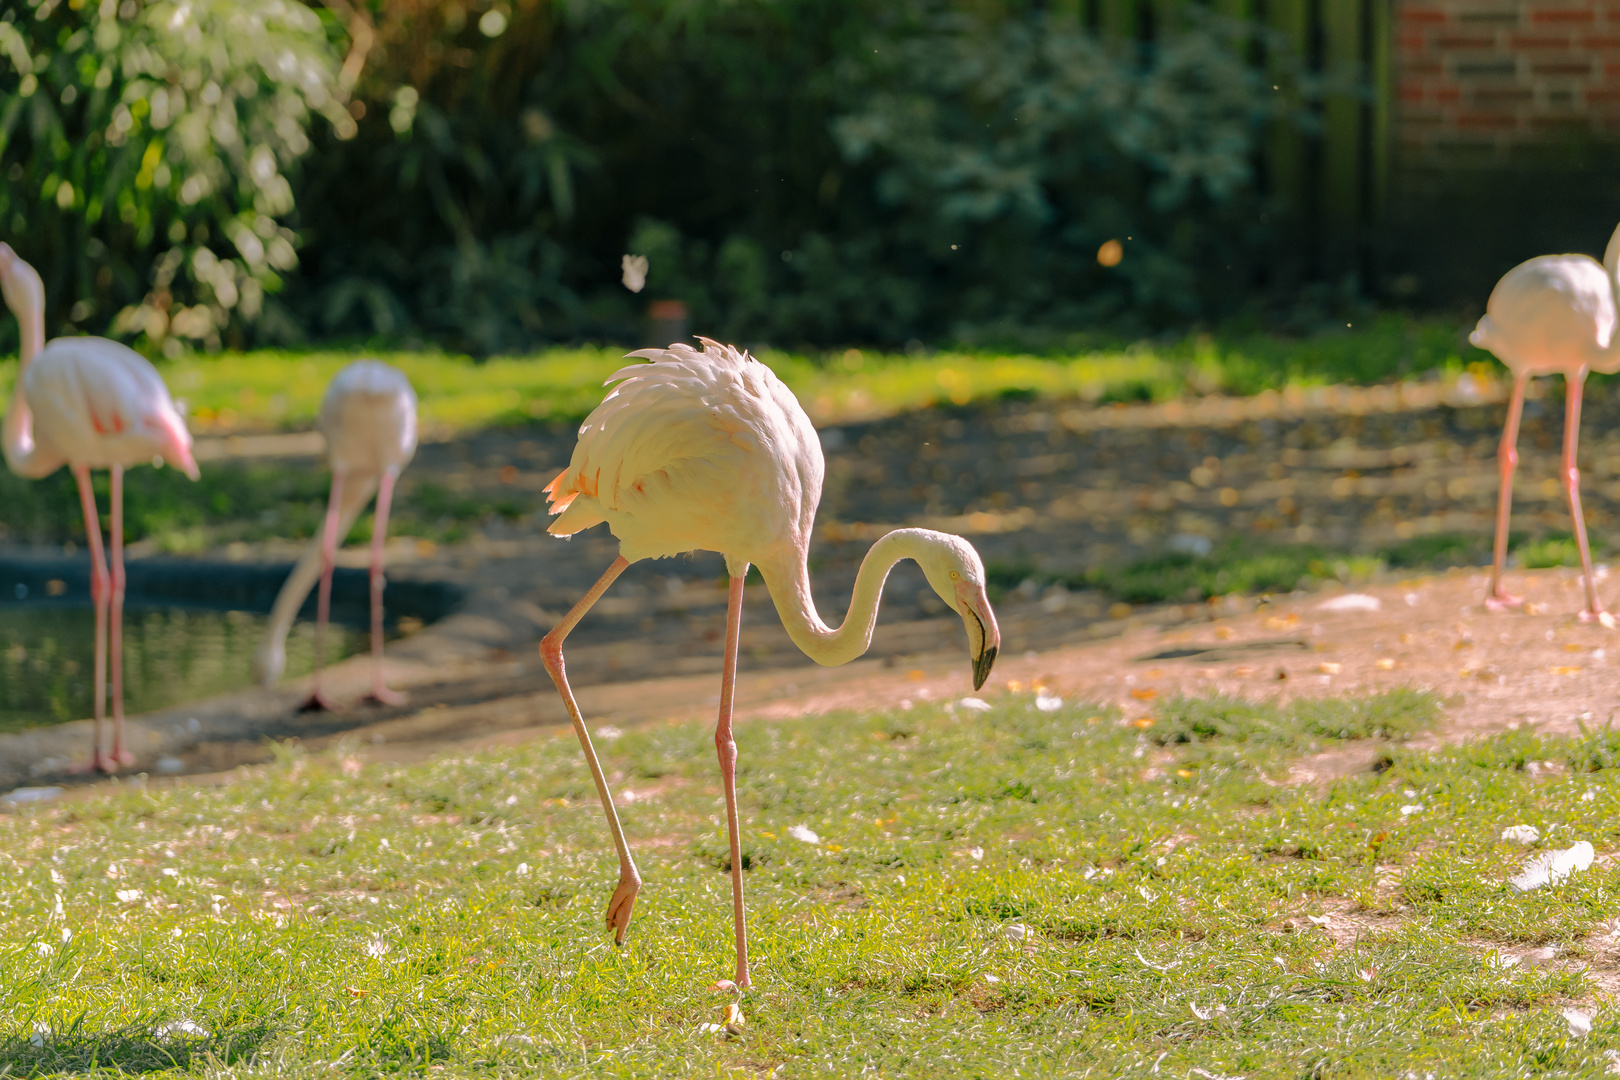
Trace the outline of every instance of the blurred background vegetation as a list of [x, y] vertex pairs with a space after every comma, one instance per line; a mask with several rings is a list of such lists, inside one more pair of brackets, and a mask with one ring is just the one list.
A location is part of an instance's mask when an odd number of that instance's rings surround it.
[[[681, 301], [689, 330], [800, 351], [857, 345], [1075, 350], [1077, 331], [1131, 338], [1207, 325], [1303, 330], [1365, 316], [1369, 296], [1402, 300], [1356, 253], [1334, 261], [1300, 246], [1339, 196], [1374, 189], [1377, 153], [1339, 168], [1336, 147], [1373, 147], [1386, 119], [1383, 4], [1348, 0], [1366, 19], [1311, 0], [1125, 3], [1121, 0], [731, 0], [17, 0], [0, 12], [0, 232], [46, 274], [51, 333], [114, 334], [154, 353], [343, 342], [436, 347], [482, 357], [564, 342], [643, 343], [650, 302]], [[651, 261], [645, 291], [619, 285], [625, 252]], [[1317, 210], [1298, 193], [1320, 180]]]
[[[1154, 43], [1114, 41], [1033, 0], [741, 0], [721, 5], [662, 0], [23, 0], [0, 13], [0, 232], [46, 274], [51, 332], [109, 332], [157, 350], [375, 339], [489, 355], [561, 340], [640, 341], [649, 300], [684, 301], [693, 330], [788, 347], [927, 342], [1034, 347], [1098, 326], [1129, 334], [1232, 317], [1338, 310], [1338, 285], [1253, 292], [1288, 230], [1268, 202], [1255, 163], [1268, 132], [1312, 125], [1312, 83], [1276, 33], [1196, 7]], [[650, 258], [648, 289], [636, 295], [620, 285], [620, 257], [628, 251]]]

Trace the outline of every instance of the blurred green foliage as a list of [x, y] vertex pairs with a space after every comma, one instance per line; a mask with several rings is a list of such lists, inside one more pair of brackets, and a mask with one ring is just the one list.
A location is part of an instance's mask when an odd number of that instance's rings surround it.
[[[9, 175], [0, 227], [47, 274], [54, 326], [117, 332], [217, 345], [256, 320], [254, 341], [287, 342], [310, 336], [435, 342], [476, 355], [510, 352], [543, 340], [639, 340], [649, 300], [684, 301], [693, 331], [789, 345], [953, 339], [989, 347], [1107, 324], [1130, 332], [1232, 312], [1274, 241], [1252, 165], [1266, 131], [1296, 120], [1270, 84], [1291, 68], [1280, 47], [1251, 26], [1190, 12], [1184, 26], [1152, 47], [1105, 42], [1034, 2], [759, 0], [697, 6], [681, 0], [389, 0], [193, 0], [31, 0], [7, 14], [0, 94]], [[619, 281], [625, 252], [650, 258], [647, 291], [632, 294]], [[1119, 264], [1101, 265], [1099, 248], [1118, 242]], [[303, 271], [270, 303], [297, 258]]]
[[296, 262], [295, 235], [284, 223], [295, 202], [289, 171], [309, 148], [312, 115], [323, 112], [339, 134], [352, 132], [353, 122], [337, 100], [337, 62], [317, 13], [294, 0], [18, 0], [0, 13], [0, 234], [40, 269], [46, 283], [49, 327], [58, 332], [113, 329], [177, 347], [181, 338], [216, 347], [232, 322], [257, 318]]

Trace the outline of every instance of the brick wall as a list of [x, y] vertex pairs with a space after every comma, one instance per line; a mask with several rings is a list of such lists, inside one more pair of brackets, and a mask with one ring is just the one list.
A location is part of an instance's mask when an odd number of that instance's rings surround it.
[[1395, 131], [1399, 156], [1407, 164], [1495, 164], [1531, 155], [1546, 145], [1620, 137], [1620, 0], [1395, 0]]

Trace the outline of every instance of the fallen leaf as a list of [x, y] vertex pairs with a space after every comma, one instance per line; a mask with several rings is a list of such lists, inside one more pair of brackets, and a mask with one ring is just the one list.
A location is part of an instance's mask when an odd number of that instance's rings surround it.
[[1130, 696], [1138, 700], [1146, 701], [1151, 700], [1157, 697], [1158, 691], [1153, 688], [1135, 688], [1130, 691]]
[[1350, 612], [1373, 612], [1381, 609], [1381, 601], [1377, 598], [1363, 593], [1346, 593], [1332, 598], [1318, 605], [1316, 610], [1341, 613]]
[[1334, 675], [1341, 673], [1342, 667], [1342, 663], [1323, 661], [1318, 666], [1318, 671], [1323, 674]]
[[1550, 884], [1558, 885], [1577, 872], [1586, 870], [1592, 865], [1595, 855], [1593, 846], [1588, 841], [1581, 841], [1566, 849], [1544, 852], [1528, 860], [1519, 874], [1510, 879], [1509, 884], [1518, 892], [1527, 892]]
[[1146, 959], [1138, 947], [1135, 951], [1136, 958], [1146, 967], [1153, 970], [1161, 972], [1167, 972], [1181, 965], [1182, 961], [1176, 961], [1163, 965], [1154, 964]]
[[1148, 728], [1154, 725], [1155, 721], [1153, 717], [1141, 717], [1132, 722], [1135, 727], [1142, 729]]
[[1390, 658], [1380, 658], [1375, 663], [1376, 668], [1380, 670], [1392, 670], [1395, 666], [1395, 661]]
[[1552, 674], [1562, 676], [1572, 675], [1581, 672], [1583, 669], [1579, 666], [1555, 666], [1550, 669]]
[[1567, 1024], [1570, 1035], [1574, 1037], [1583, 1037], [1592, 1031], [1592, 1015], [1572, 1007], [1562, 1011], [1561, 1015]]

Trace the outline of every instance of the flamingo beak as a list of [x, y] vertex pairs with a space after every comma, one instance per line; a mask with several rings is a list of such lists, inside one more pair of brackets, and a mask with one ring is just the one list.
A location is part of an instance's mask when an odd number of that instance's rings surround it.
[[966, 627], [972, 652], [973, 688], [978, 691], [989, 677], [1000, 646], [999, 628], [983, 586], [958, 581], [956, 589], [959, 609]]

